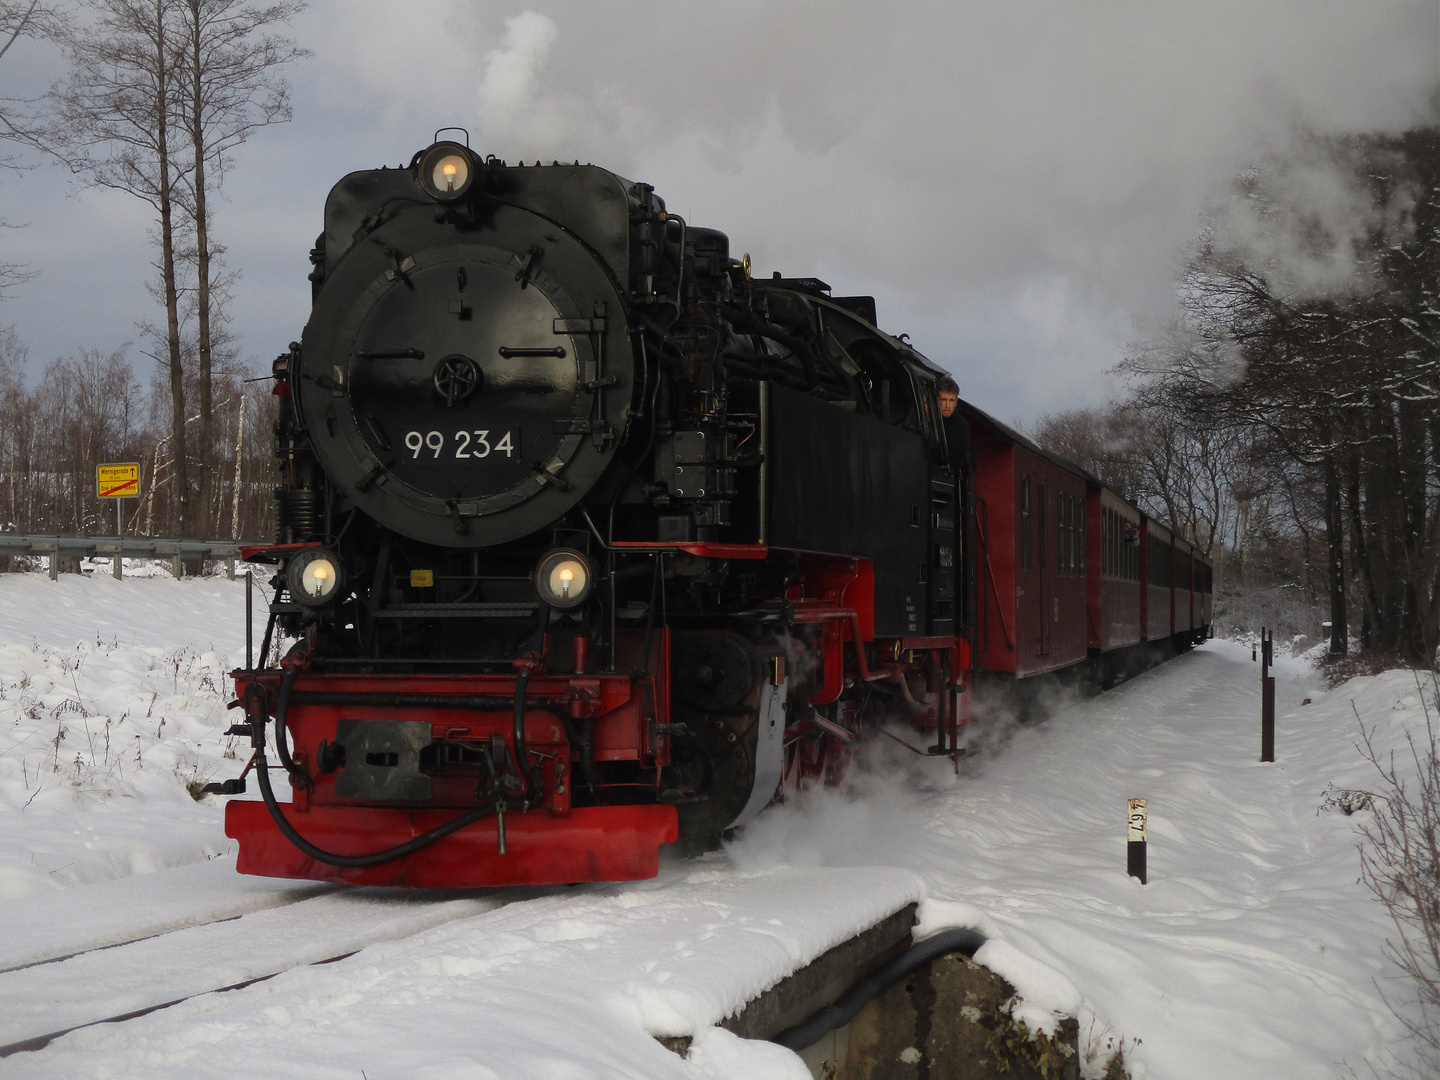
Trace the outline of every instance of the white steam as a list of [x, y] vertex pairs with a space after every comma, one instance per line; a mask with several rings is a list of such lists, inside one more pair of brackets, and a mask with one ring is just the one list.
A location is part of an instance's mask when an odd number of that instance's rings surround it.
[[[1073, 689], [1049, 684], [1033, 698], [1029, 723], [1021, 723], [1022, 704], [1014, 694], [996, 690], [975, 701], [976, 721], [962, 733], [962, 743], [969, 751], [956, 768], [948, 758], [922, 752], [936, 740], [934, 732], [918, 731], [902, 721], [885, 725], [893, 738], [873, 733], [867, 736], [841, 787], [804, 789], [782, 806], [769, 808], [726, 847], [733, 862], [744, 871], [780, 867], [895, 865], [922, 872], [944, 860], [943, 843], [935, 834], [936, 814], [943, 814], [949, 835], [965, 830], [964, 822], [955, 818], [956, 808], [968, 805], [967, 785], [1013, 751], [1012, 743], [1018, 734], [1030, 733], [1025, 745], [1031, 748], [1047, 739], [1040, 718], [1058, 714], [1080, 700]], [[978, 822], [995, 812], [977, 795], [971, 806]]]
[[1388, 200], [1379, 201], [1367, 175], [1367, 163], [1348, 150], [1312, 138], [1298, 141], [1290, 153], [1270, 157], [1248, 175], [1233, 197], [1216, 206], [1212, 241], [1217, 251], [1236, 257], [1272, 278], [1272, 287], [1296, 298], [1336, 297], [1370, 291], [1374, 267], [1367, 255], [1378, 236], [1383, 246], [1399, 245], [1413, 233], [1413, 210], [1418, 192], [1401, 190]]
[[477, 91], [482, 147], [502, 157], [562, 157], [572, 150], [576, 135], [583, 126], [583, 110], [570, 95], [546, 93], [543, 72], [560, 31], [553, 19], [529, 9], [505, 19], [505, 30], [499, 47], [487, 53], [483, 60], [484, 77]]
[[[760, 273], [817, 274], [843, 293], [875, 294], [882, 324], [953, 370], [967, 398], [1007, 419], [1101, 401], [1115, 390], [1100, 379], [1132, 341], [1131, 317], [1169, 321], [1179, 257], [1196, 234], [1204, 208], [1240, 169], [1270, 153], [1297, 127], [1326, 134], [1401, 130], [1425, 119], [1436, 88], [1440, 7], [1432, 0], [1215, 0], [1186, 4], [956, 0], [735, 0], [727, 4], [568, 0], [313, 0], [294, 32], [316, 57], [293, 68], [295, 123], [267, 130], [238, 153], [218, 227], [249, 284], [235, 299], [234, 328], [246, 351], [269, 356], [277, 324], [303, 325], [310, 296], [292, 277], [299, 235], [313, 235], [324, 193], [346, 171], [404, 162], [443, 124], [470, 125], [475, 149], [511, 160], [585, 160], [648, 183], [691, 223], [727, 231], [736, 252], [750, 252]], [[150, 303], [143, 286], [150, 257], [142, 224], [115, 229], [106, 195], [56, 201], [54, 176], [44, 170], [5, 179], [6, 217], [32, 225], [7, 237], [7, 261], [27, 262], [97, 300], [75, 312], [64, 290], [29, 288], [5, 309], [37, 357], [119, 342]], [[1353, 271], [1348, 243], [1353, 192], [1297, 165], [1294, 176], [1333, 242], [1316, 255], [1237, 219], [1235, 232], [1295, 267], [1304, 288], [1327, 289]], [[17, 96], [38, 95], [63, 72], [63, 59], [35, 44], [4, 59]], [[134, 265], [130, 288], [100, 272]]]

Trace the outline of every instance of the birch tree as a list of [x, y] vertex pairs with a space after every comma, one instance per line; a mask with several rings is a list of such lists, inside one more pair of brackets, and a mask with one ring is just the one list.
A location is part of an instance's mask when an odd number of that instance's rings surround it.
[[231, 153], [260, 128], [291, 119], [289, 88], [281, 69], [307, 53], [288, 38], [273, 32], [305, 8], [304, 0], [286, 0], [261, 6], [244, 0], [181, 0], [183, 88], [179, 110], [192, 167], [181, 176], [182, 194], [194, 233], [196, 345], [198, 368], [198, 434], [199, 506], [204, 508], [209, 528], [215, 463], [213, 382], [219, 317], [214, 261], [221, 252], [211, 236], [212, 193], [219, 189], [232, 162]]
[[[36, 0], [0, 0], [0, 62], [21, 37], [41, 37], [54, 30], [58, 23], [53, 13]], [[8, 97], [0, 98], [0, 142], [27, 143], [32, 132], [28, 109], [30, 103]], [[0, 258], [0, 298], [4, 297], [5, 291], [35, 276], [25, 266]], [[17, 162], [9, 156], [0, 156], [0, 169], [16, 169]], [[0, 217], [0, 230], [14, 228], [12, 224]]]
[[[79, 16], [61, 37], [71, 72], [48, 96], [50, 127], [32, 138], [95, 185], [125, 192], [148, 202], [156, 214], [156, 295], [164, 311], [163, 326], [145, 326], [158, 347], [152, 355], [166, 370], [175, 529], [183, 536], [213, 528], [214, 365], [224, 343], [222, 298], [215, 266], [222, 250], [213, 239], [214, 194], [232, 163], [231, 153], [260, 128], [290, 119], [289, 90], [280, 69], [306, 52], [273, 31], [305, 7], [302, 0], [257, 4], [244, 0], [84, 0]], [[190, 388], [186, 361], [198, 369], [197, 386]], [[192, 411], [199, 418], [191, 435], [186, 422]], [[187, 317], [194, 318], [193, 340]]]
[[181, 536], [191, 529], [191, 487], [185, 450], [186, 401], [182, 358], [177, 250], [177, 196], [193, 164], [177, 153], [176, 134], [180, 129], [184, 83], [183, 54], [176, 43], [184, 38], [180, 0], [89, 0], [83, 7], [85, 19], [67, 27], [61, 39], [70, 70], [67, 79], [53, 87], [48, 97], [54, 127], [45, 135], [45, 146], [93, 184], [132, 195], [150, 205], [156, 216], [158, 289], [165, 314], [156, 352], [151, 355], [167, 369], [171, 403], [171, 430], [175, 445], [175, 526]]

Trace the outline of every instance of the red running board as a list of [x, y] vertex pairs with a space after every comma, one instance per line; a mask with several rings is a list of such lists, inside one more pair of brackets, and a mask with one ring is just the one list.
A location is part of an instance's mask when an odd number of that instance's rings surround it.
[[[263, 802], [232, 801], [226, 806], [225, 835], [240, 841], [238, 872], [261, 876], [424, 888], [461, 888], [646, 879], [658, 874], [658, 846], [678, 839], [678, 817], [674, 806], [654, 805], [578, 808], [563, 818], [544, 810], [505, 815], [507, 855], [498, 855], [496, 819], [491, 815], [405, 858], [372, 867], [347, 869], [315, 861], [297, 850], [276, 827]], [[371, 853], [393, 847], [455, 818], [462, 810], [404, 810], [370, 807], [313, 807], [301, 814], [282, 804], [284, 815], [304, 838], [323, 850], [346, 855]]]

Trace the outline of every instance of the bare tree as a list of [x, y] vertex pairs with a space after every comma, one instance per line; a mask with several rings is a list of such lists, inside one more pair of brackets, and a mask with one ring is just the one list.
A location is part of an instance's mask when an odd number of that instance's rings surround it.
[[34, 478], [30, 452], [35, 432], [35, 418], [26, 391], [24, 379], [27, 352], [13, 329], [0, 330], [0, 530], [14, 530], [26, 527], [29, 521], [30, 488]]
[[1429, 1078], [1440, 1074], [1440, 746], [1432, 704], [1440, 687], [1432, 675], [1428, 688], [1416, 678], [1424, 715], [1424, 726], [1406, 731], [1406, 751], [1383, 753], [1376, 746], [1375, 729], [1360, 722], [1360, 752], [1376, 771], [1378, 783], [1372, 790], [1330, 789], [1321, 809], [1338, 809], [1347, 815], [1373, 810], [1362, 822], [1361, 868], [1363, 880], [1391, 917], [1396, 936], [1386, 939], [1385, 954], [1401, 970], [1410, 991], [1400, 999], [1382, 991], [1382, 997], [1411, 1035], [1417, 1054], [1412, 1074]]
[[[25, 384], [26, 349], [13, 330], [0, 330], [0, 531], [113, 532], [115, 507], [95, 498], [94, 466], [101, 461], [143, 461], [143, 500], [123, 508], [131, 516], [126, 533], [146, 531], [172, 535], [176, 497], [169, 438], [169, 383], [157, 366], [150, 387], [141, 384], [122, 350], [108, 354], [93, 349], [47, 364], [33, 390]], [[226, 373], [217, 380], [217, 429], [226, 446], [224, 470], [228, 491], [217, 484], [216, 504], [223, 502], [225, 528], [237, 537], [261, 538], [273, 532], [271, 499], [273, 461], [267, 433], [275, 418], [275, 401], [265, 382], [245, 383], [238, 373]], [[187, 378], [192, 396], [195, 374], [191, 363]], [[192, 414], [188, 428], [193, 431], [197, 420]]]
[[1196, 543], [1209, 556], [1233, 506], [1227, 482], [1240, 442], [1237, 432], [1204, 424], [1169, 404], [1143, 395], [1097, 408], [1079, 409], [1040, 418], [1033, 437], [1047, 449], [1078, 464]]
[[[289, 91], [279, 69], [305, 53], [293, 41], [269, 32], [304, 8], [304, 0], [257, 4], [247, 0], [83, 0], [85, 20], [67, 29], [62, 38], [71, 73], [47, 95], [54, 126], [30, 141], [58, 155], [92, 183], [132, 194], [155, 208], [157, 223], [157, 296], [165, 311], [164, 327], [145, 327], [157, 341], [155, 356], [167, 372], [175, 527], [182, 536], [213, 527], [213, 374], [217, 357], [225, 352], [219, 305], [225, 293], [215, 267], [220, 250], [212, 239], [213, 195], [231, 164], [231, 152], [259, 128], [290, 119]], [[186, 312], [194, 315], [196, 341], [187, 341]], [[194, 290], [189, 303], [182, 300], [193, 268]], [[192, 389], [186, 367], [197, 369], [198, 381]], [[195, 428], [187, 427], [191, 410], [198, 416]]]
[[[1147, 393], [1216, 427], [1252, 431], [1255, 444], [1299, 471], [1293, 491], [1306, 502], [1318, 491], [1322, 512], [1300, 516], [1323, 522], [1334, 653], [1347, 649], [1347, 587], [1359, 595], [1361, 645], [1415, 664], [1432, 666], [1440, 639], [1440, 171], [1440, 126], [1433, 124], [1400, 135], [1311, 140], [1311, 153], [1324, 158], [1338, 180], [1356, 192], [1350, 220], [1330, 220], [1297, 201], [1297, 187], [1287, 182], [1284, 161], [1251, 170], [1238, 182], [1238, 201], [1251, 218], [1239, 241], [1218, 227], [1201, 237], [1182, 285], [1187, 311], [1185, 333], [1127, 361], [1127, 369], [1148, 381]], [[1343, 265], [1348, 273], [1316, 283], [1314, 267]], [[1251, 491], [1240, 503], [1242, 519], [1249, 513]], [[1268, 488], [1283, 497], [1285, 484]]]
[[305, 0], [286, 0], [261, 6], [246, 0], [181, 0], [182, 49], [185, 87], [180, 102], [180, 116], [189, 145], [192, 168], [182, 176], [184, 199], [194, 229], [196, 345], [198, 368], [198, 437], [199, 505], [209, 528], [215, 465], [213, 387], [216, 352], [217, 297], [213, 261], [220, 253], [211, 235], [211, 192], [219, 187], [231, 162], [230, 153], [260, 128], [292, 118], [288, 85], [280, 73], [284, 65], [309, 54], [289, 39], [269, 32], [271, 28], [284, 24], [305, 8]]
[[[150, 205], [157, 215], [160, 287], [165, 311], [165, 327], [159, 359], [168, 369], [172, 407], [172, 438], [183, 448], [186, 415], [176, 250], [176, 199], [178, 187], [191, 166], [177, 156], [173, 140], [182, 110], [183, 56], [176, 47], [183, 23], [179, 0], [87, 0], [83, 8], [92, 21], [70, 26], [61, 40], [71, 69], [67, 78], [48, 94], [55, 125], [43, 143], [94, 184], [133, 195]], [[190, 486], [184, 451], [176, 454], [177, 525], [182, 536], [190, 530]]]
[[[36, 0], [0, 0], [0, 60], [20, 38], [44, 36], [59, 24], [53, 13]], [[16, 112], [16, 105], [26, 109], [28, 103], [7, 97], [0, 99], [0, 142], [26, 142], [30, 129], [27, 118]], [[0, 259], [0, 299], [7, 290], [32, 278], [34, 273], [21, 264]], [[0, 157], [0, 169], [14, 169], [19, 166], [11, 157]], [[15, 228], [12, 224], [0, 218], [0, 229]]]
[[1133, 500], [1139, 484], [1132, 456], [1133, 433], [1129, 428], [1123, 403], [1113, 402], [1105, 406], [1075, 409], [1040, 417], [1036, 422], [1032, 434], [1036, 441], [1047, 450], [1075, 463], [1099, 478], [1110, 488]]
[[2, 58], [18, 38], [30, 28], [39, 7], [38, 0], [31, 0], [30, 4], [6, 3], [0, 6], [0, 42], [0, 58]]

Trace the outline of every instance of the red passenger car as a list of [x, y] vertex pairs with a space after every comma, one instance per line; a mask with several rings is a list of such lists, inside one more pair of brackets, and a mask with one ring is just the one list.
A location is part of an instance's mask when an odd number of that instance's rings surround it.
[[1021, 678], [1071, 668], [1086, 660], [1090, 643], [1087, 631], [1087, 475], [1076, 467], [1044, 453], [1028, 439], [981, 412], [966, 406], [975, 472], [976, 614], [977, 669]]
[[963, 401], [959, 411], [968, 424], [974, 478], [974, 643], [976, 672], [1009, 684], [1053, 673], [1080, 673], [1106, 686], [1171, 654], [1172, 648], [1203, 637], [1210, 611], [1197, 599], [1192, 604], [1190, 583], [1208, 573], [1208, 563], [1163, 524], [1146, 518], [1138, 508], [1074, 465], [1042, 450], [1029, 439]]

